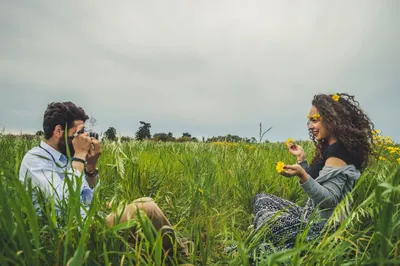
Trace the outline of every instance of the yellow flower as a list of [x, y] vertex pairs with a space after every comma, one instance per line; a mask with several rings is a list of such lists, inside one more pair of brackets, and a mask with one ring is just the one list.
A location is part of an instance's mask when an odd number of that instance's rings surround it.
[[283, 172], [285, 164], [281, 161], [278, 161], [277, 166], [276, 164], [276, 169], [278, 173], [279, 173]]
[[372, 134], [379, 134], [381, 131], [377, 129], [375, 130], [374, 131], [373, 129]]
[[381, 156], [379, 156], [379, 160], [385, 161], [386, 160], [387, 160], [385, 157]]
[[335, 102], [339, 101], [340, 96], [337, 94], [336, 94], [332, 96], [332, 98]]
[[400, 165], [400, 158], [397, 158], [397, 161]]
[[317, 120], [317, 119], [321, 118], [321, 115], [319, 114], [315, 114], [311, 116], [307, 116], [307, 119], [313, 119]]
[[294, 140], [292, 138], [288, 138], [286, 141], [286, 145], [288, 146], [291, 144], [289, 143], [294, 143]]

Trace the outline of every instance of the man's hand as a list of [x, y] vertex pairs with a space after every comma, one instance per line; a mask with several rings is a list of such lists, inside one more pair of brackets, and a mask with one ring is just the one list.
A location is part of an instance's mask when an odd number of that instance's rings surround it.
[[[87, 133], [83, 133], [74, 137], [74, 138], [72, 142], [75, 152], [73, 156], [77, 158], [81, 159], [85, 161], [91, 142], [90, 138]], [[81, 162], [77, 161], [73, 161], [72, 163], [72, 167], [82, 173], [85, 169], [85, 164]]]
[[297, 176], [300, 178], [300, 182], [303, 183], [307, 181], [309, 177], [305, 170], [299, 165], [295, 164], [296, 165], [285, 165], [284, 168], [284, 172], [283, 170], [280, 174], [286, 177], [290, 177]]
[[[75, 134], [77, 135], [73, 138], [72, 142], [74, 149], [75, 152], [73, 156], [76, 157], [86, 160], [86, 155], [87, 155], [92, 141], [91, 140], [86, 131], [85, 133], [79, 134]], [[77, 132], [79, 132], [83, 127], [83, 125], [82, 125], [78, 127]]]
[[102, 152], [100, 143], [97, 139], [93, 138], [91, 138], [91, 144], [89, 150], [89, 151], [86, 156], [86, 160], [87, 164], [86, 169], [88, 172], [91, 172], [96, 169], [97, 162]]

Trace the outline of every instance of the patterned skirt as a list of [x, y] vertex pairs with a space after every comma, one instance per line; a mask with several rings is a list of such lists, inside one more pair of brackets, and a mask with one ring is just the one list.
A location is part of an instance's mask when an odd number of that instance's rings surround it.
[[[324, 225], [318, 217], [318, 212], [314, 212], [315, 208], [312, 200], [309, 198], [306, 203], [305, 207], [301, 207], [294, 203], [270, 194], [262, 193], [254, 196], [254, 215], [255, 213], [254, 226], [256, 232], [265, 229], [264, 236], [259, 244], [250, 252], [249, 257], [251, 260], [256, 259], [260, 259], [269, 255], [277, 251], [293, 248], [297, 237], [309, 225], [306, 240], [311, 240], [317, 237], [320, 233]], [[233, 245], [226, 248], [225, 252], [230, 253], [237, 252], [237, 245]]]
[[[263, 193], [255, 196], [254, 201], [254, 215], [255, 213], [254, 226], [255, 230], [261, 230], [264, 226], [268, 227], [265, 233], [264, 241], [258, 247], [257, 253], [262, 253], [263, 255], [267, 255], [275, 251], [294, 247], [296, 238], [308, 224], [313, 212], [315, 208], [312, 200], [308, 199], [305, 207], [301, 207], [292, 202], [270, 194]], [[321, 223], [311, 223], [307, 237], [308, 240], [312, 239], [319, 234], [323, 226]]]

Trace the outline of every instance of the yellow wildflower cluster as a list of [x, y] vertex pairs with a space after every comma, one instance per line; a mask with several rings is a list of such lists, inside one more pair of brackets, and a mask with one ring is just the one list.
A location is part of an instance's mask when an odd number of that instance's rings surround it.
[[382, 136], [381, 131], [379, 130], [375, 130], [371, 133], [373, 133], [373, 140], [375, 145], [379, 148], [379, 152], [375, 150], [374, 152], [379, 153], [379, 155], [378, 159], [382, 161], [395, 161], [400, 164], [400, 147], [396, 146], [392, 140], [391, 136], [385, 136], [387, 137]]
[[[226, 148], [230, 150], [234, 150], [235, 149], [240, 145], [236, 142], [212, 142], [212, 144], [218, 147], [222, 147]], [[243, 144], [242, 147], [247, 151], [252, 151], [256, 149], [257, 147], [257, 145], [253, 144]]]
[[256, 150], [257, 146], [257, 145], [252, 144], [254, 145], [252, 145], [246, 144], [245, 143], [244, 148], [246, 151], [251, 151]]
[[389, 152], [391, 154], [395, 153], [399, 153], [400, 151], [400, 147], [387, 147], [387, 149]]
[[238, 143], [232, 142], [213, 142], [212, 144], [216, 146], [229, 148], [233, 149], [237, 147], [238, 145]]
[[388, 145], [392, 145], [395, 143], [392, 140], [391, 136], [388, 136], [384, 137], [381, 135], [379, 130], [374, 130], [373, 132], [373, 136], [374, 144], [378, 145], [379, 146]]

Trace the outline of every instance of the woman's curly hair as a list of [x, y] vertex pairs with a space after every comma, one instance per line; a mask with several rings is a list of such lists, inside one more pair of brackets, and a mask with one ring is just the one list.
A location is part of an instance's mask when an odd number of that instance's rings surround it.
[[[333, 137], [335, 137], [338, 142], [341, 143], [350, 154], [354, 160], [355, 167], [362, 171], [368, 165], [369, 155], [373, 154], [373, 132], [374, 126], [372, 122], [360, 107], [359, 102], [355, 100], [353, 96], [346, 93], [338, 93], [339, 98], [338, 101], [333, 100], [332, 95], [322, 94], [315, 95], [312, 101], [312, 105], [316, 107], [322, 118], [322, 122]], [[325, 140], [317, 141], [310, 128], [309, 130], [309, 136], [316, 146], [316, 150], [313, 158], [311, 164], [312, 165], [319, 161], [322, 157], [325, 150], [328, 146], [328, 144]]]

